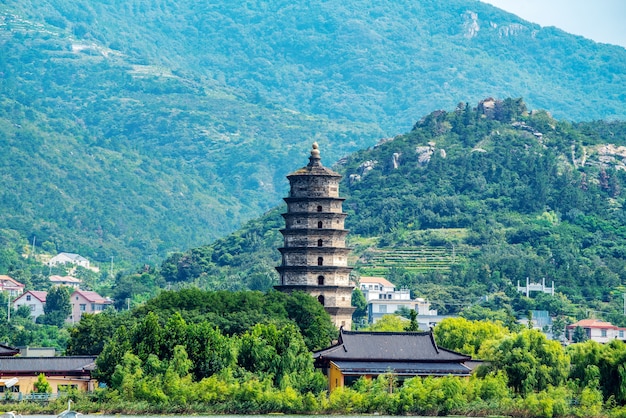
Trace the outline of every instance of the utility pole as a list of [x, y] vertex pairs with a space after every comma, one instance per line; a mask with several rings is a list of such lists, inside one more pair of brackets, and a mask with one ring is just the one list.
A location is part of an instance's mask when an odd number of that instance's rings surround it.
[[33, 236], [32, 246], [32, 250], [31, 252], [34, 259], [35, 256], [35, 246], [36, 238], [37, 237]]

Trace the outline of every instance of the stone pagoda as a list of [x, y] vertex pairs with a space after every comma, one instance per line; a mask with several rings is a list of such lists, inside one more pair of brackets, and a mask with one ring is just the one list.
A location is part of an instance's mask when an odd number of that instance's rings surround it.
[[342, 209], [342, 204], [345, 199], [339, 197], [339, 182], [342, 175], [322, 166], [317, 143], [313, 143], [308, 165], [288, 175], [290, 186], [289, 197], [284, 199], [287, 204], [287, 213], [283, 214], [286, 226], [281, 231], [284, 238], [284, 246], [278, 250], [282, 253], [282, 265], [276, 268], [280, 275], [280, 284], [274, 287], [282, 292], [302, 291], [310, 294], [318, 300], [329, 314], [337, 327], [351, 328], [352, 314], [355, 308], [351, 307], [351, 295], [354, 287], [350, 282], [350, 273], [352, 268], [348, 266], [348, 256], [350, 251], [345, 242], [348, 231], [343, 227], [346, 216]]

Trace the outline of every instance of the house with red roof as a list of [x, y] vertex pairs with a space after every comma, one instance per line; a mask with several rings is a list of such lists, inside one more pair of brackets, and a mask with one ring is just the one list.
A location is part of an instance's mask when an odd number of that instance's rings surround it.
[[583, 329], [588, 339], [601, 343], [607, 343], [615, 339], [626, 341], [626, 328], [621, 328], [614, 325], [609, 322], [605, 322], [597, 319], [585, 319], [577, 322], [566, 327], [566, 334], [569, 343], [572, 343], [575, 330], [579, 327]]
[[52, 285], [61, 285], [70, 287], [74, 289], [79, 289], [82, 282], [83, 281], [79, 279], [71, 276], [50, 275], [49, 279]]
[[24, 285], [18, 282], [9, 276], [5, 275], [0, 275], [0, 291], [8, 293], [10, 298], [14, 298], [20, 295], [24, 292]]
[[47, 292], [41, 291], [30, 290], [25, 292], [13, 300], [13, 308], [17, 310], [21, 306], [25, 305], [29, 307], [31, 312], [31, 317], [34, 321], [38, 317], [44, 314], [44, 307], [46, 302]]
[[109, 298], [100, 296], [96, 291], [77, 290], [72, 293], [70, 298], [70, 302], [72, 306], [72, 313], [66, 322], [78, 322], [84, 313], [96, 314], [100, 313], [113, 304], [113, 301]]

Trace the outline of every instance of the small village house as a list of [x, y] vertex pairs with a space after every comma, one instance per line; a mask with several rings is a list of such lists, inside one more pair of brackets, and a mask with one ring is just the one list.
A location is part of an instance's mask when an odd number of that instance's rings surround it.
[[573, 342], [573, 338], [576, 328], [581, 327], [584, 331], [588, 339], [601, 343], [607, 343], [615, 339], [623, 341], [626, 341], [626, 328], [621, 328], [614, 325], [609, 322], [606, 322], [595, 319], [584, 319], [566, 327], [566, 335], [569, 343]]
[[109, 298], [100, 296], [98, 293], [92, 291], [80, 290], [75, 290], [70, 297], [70, 302], [72, 306], [72, 313], [66, 322], [74, 323], [79, 321], [84, 313], [97, 314], [103, 311], [108, 307], [112, 305], [113, 301]]
[[31, 313], [30, 315], [33, 321], [39, 316], [44, 314], [44, 307], [46, 302], [47, 292], [41, 291], [30, 290], [25, 292], [16, 298], [13, 302], [13, 308], [17, 310], [19, 307], [24, 305], [29, 307]]
[[63, 252], [50, 259], [48, 263], [50, 266], [54, 266], [62, 264], [71, 264], [89, 269], [90, 268], [90, 264], [89, 260], [77, 254]]
[[79, 289], [82, 282], [80, 279], [70, 276], [65, 276], [53, 275], [48, 278], [52, 285], [61, 285], [69, 287], [73, 289]]
[[24, 285], [15, 280], [9, 276], [5, 275], [0, 275], [0, 292], [7, 292], [10, 298], [14, 298], [20, 295], [24, 292]]
[[399, 380], [419, 376], [457, 376], [468, 377], [471, 373], [471, 357], [438, 347], [435, 342], [432, 331], [424, 332], [367, 332], [345, 331], [341, 327], [338, 342], [332, 346], [314, 353], [315, 367], [320, 368], [328, 379], [330, 392], [339, 387], [348, 386], [363, 376], [369, 380], [383, 374], [392, 374]]

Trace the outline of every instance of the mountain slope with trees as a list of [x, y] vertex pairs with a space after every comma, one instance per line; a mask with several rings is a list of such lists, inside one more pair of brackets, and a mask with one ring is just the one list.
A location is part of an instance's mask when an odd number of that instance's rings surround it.
[[[369, 274], [367, 260], [372, 252], [426, 247], [451, 249], [457, 256], [449, 261], [448, 270], [414, 270], [408, 267], [392, 267], [383, 272], [395, 285], [412, 288], [413, 294], [429, 298], [441, 313], [454, 313], [478, 303], [482, 296], [492, 295], [484, 307], [497, 309], [507, 306], [524, 315], [528, 309], [543, 308], [556, 315], [575, 317], [585, 310], [597, 310], [616, 323], [624, 323], [622, 301], [626, 280], [624, 213], [626, 174], [626, 122], [587, 122], [573, 123], [555, 120], [546, 111], [529, 111], [521, 99], [484, 100], [476, 106], [461, 103], [454, 110], [433, 112], [418, 122], [410, 132], [351, 155], [334, 168], [344, 175], [340, 191], [347, 198], [344, 205], [357, 274]], [[281, 209], [277, 209], [250, 223], [241, 230], [210, 245], [172, 256], [163, 263], [161, 274], [166, 281], [195, 284], [207, 288], [268, 288], [277, 279], [272, 267], [279, 264]], [[527, 278], [534, 282], [553, 281], [560, 296], [553, 298], [540, 294], [526, 299], [515, 288], [518, 282], [524, 284]]]
[[42, 251], [74, 251], [98, 261], [120, 260], [153, 262], [169, 252], [195, 247], [214, 240], [275, 205], [284, 193], [284, 175], [299, 162], [296, 152], [315, 139], [325, 148], [327, 161], [335, 161], [351, 152], [374, 144], [380, 138], [408, 130], [412, 121], [435, 108], [453, 108], [459, 100], [474, 102], [488, 96], [525, 98], [531, 107], [550, 109], [558, 118], [572, 120], [625, 118], [626, 49], [597, 43], [550, 28], [542, 28], [477, 1], [313, 2], [214, 2], [205, 5], [186, 0], [146, 2], [136, 1], [88, 2], [60, 0], [9, 1], [0, 5], [1, 80], [0, 85], [0, 162], [2, 180], [0, 228], [10, 235], [15, 232]]

